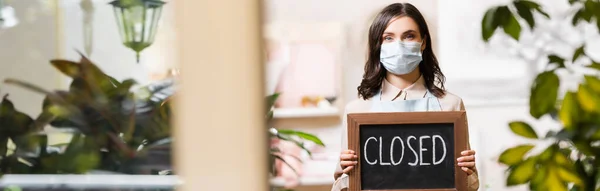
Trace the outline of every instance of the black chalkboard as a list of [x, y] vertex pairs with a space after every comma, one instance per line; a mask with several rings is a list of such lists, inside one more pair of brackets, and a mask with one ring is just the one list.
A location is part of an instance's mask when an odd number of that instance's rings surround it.
[[361, 187], [362, 190], [420, 189], [451, 188], [455, 188], [455, 173], [454, 138], [454, 124], [450, 123], [439, 123], [435, 124], [399, 124], [365, 125], [360, 125], [360, 148], [361, 153], [360, 157]]

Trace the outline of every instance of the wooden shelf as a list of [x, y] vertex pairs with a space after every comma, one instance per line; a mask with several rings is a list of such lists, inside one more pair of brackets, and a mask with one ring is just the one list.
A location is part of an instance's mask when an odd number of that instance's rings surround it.
[[273, 113], [273, 117], [276, 118], [299, 118], [320, 117], [334, 117], [339, 115], [339, 108], [330, 107], [328, 108], [275, 108]]

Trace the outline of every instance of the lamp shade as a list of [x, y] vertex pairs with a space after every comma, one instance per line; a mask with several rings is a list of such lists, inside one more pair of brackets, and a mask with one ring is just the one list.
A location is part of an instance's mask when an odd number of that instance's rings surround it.
[[109, 3], [114, 7], [114, 11], [120, 34], [123, 44], [136, 52], [137, 60], [139, 63], [139, 55], [141, 51], [150, 46], [153, 42], [156, 34], [158, 22], [160, 18], [162, 10], [162, 6], [166, 3], [160, 0], [116, 0]]

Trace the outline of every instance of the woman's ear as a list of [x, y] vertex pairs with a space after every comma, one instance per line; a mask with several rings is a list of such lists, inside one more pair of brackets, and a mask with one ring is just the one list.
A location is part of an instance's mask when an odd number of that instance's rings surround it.
[[426, 39], [427, 38], [424, 38], [421, 45], [421, 52], [423, 52], [425, 50], [426, 46], [427, 43], [425, 42], [427, 42]]

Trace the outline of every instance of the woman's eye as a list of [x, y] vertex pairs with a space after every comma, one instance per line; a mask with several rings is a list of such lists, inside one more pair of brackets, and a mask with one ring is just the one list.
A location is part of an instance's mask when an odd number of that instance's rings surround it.
[[415, 36], [411, 34], [407, 35], [406, 34], [405, 39], [411, 40], [415, 38]]
[[392, 41], [393, 39], [393, 38], [388, 36], [383, 38], [385, 39], [383, 40], [388, 41]]

